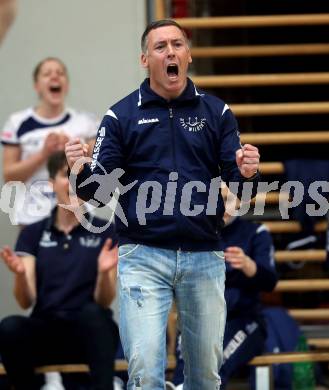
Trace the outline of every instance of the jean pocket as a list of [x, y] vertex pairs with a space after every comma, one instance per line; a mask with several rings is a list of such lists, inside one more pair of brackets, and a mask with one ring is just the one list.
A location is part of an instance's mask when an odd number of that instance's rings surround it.
[[120, 259], [124, 257], [128, 256], [134, 252], [140, 245], [141, 244], [126, 244], [119, 247], [119, 259]]
[[224, 252], [222, 251], [213, 251], [213, 252], [219, 259], [224, 260], [225, 260]]

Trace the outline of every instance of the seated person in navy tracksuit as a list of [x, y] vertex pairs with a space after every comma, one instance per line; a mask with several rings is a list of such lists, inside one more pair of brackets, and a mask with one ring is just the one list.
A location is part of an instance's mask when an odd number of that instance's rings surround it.
[[[228, 217], [226, 226], [222, 231], [221, 238], [227, 266], [225, 295], [227, 307], [227, 319], [223, 343], [224, 351], [224, 360], [220, 373], [222, 384], [221, 389], [224, 389], [229, 379], [238, 368], [246, 364], [255, 356], [263, 352], [266, 335], [265, 322], [261, 312], [262, 308], [259, 295], [263, 291], [272, 291], [276, 284], [277, 278], [273, 256], [274, 252], [271, 237], [265, 226], [244, 220], [238, 217]], [[177, 385], [183, 382], [183, 363], [179, 349], [180, 343], [178, 342], [178, 362], [173, 382]]]
[[[115, 287], [117, 256], [117, 247], [111, 244], [115, 240], [114, 231], [112, 227], [100, 233], [91, 233], [89, 227], [79, 223], [74, 213], [66, 208], [57, 206], [49, 217], [26, 227], [20, 232], [15, 248], [16, 252], [6, 246], [1, 252], [1, 256], [8, 267], [15, 275], [15, 296], [22, 309], [33, 307], [32, 313], [29, 317], [17, 315], [4, 318], [0, 324], [0, 353], [11, 383], [18, 390], [30, 390], [38, 388], [33, 370], [36, 365], [68, 363], [85, 363], [90, 365], [92, 388], [112, 390], [114, 357], [119, 338], [117, 326], [112, 319], [112, 313], [108, 307], [115, 295]], [[65, 154], [60, 151], [49, 158], [48, 168], [51, 182], [57, 197], [58, 204], [69, 204], [69, 184]], [[86, 214], [91, 226], [100, 227], [104, 225], [104, 221]]]

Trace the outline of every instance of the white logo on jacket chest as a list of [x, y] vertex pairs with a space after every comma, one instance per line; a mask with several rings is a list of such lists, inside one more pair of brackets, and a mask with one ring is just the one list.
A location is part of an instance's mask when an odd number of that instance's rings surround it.
[[144, 119], [140, 119], [138, 122], [138, 125], [146, 124], [151, 123], [158, 123], [159, 121], [159, 119], [157, 118], [147, 118], [149, 119], [142, 118]]
[[180, 122], [183, 128], [191, 132], [198, 132], [202, 130], [205, 125], [206, 121], [206, 118], [198, 119], [198, 117], [194, 117], [194, 119], [193, 119], [190, 117], [187, 118], [189, 119], [180, 118]]
[[51, 232], [49, 231], [44, 231], [41, 239], [39, 243], [40, 246], [43, 247], [54, 247], [58, 245], [57, 241], [55, 241], [51, 240]]
[[88, 236], [84, 237], [80, 237], [79, 242], [80, 240], [80, 245], [84, 247], [95, 248], [99, 246], [101, 241], [100, 237]]

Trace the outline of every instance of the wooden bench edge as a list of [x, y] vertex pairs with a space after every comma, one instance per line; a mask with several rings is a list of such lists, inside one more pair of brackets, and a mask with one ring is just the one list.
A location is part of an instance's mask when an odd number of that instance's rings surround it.
[[284, 352], [268, 354], [257, 356], [250, 361], [248, 365], [259, 366], [266, 366], [274, 364], [294, 363], [301, 362], [306, 362], [310, 361], [315, 362], [329, 361], [329, 352], [315, 352]]
[[[78, 373], [89, 372], [89, 367], [85, 364], [57, 364], [55, 365], [46, 365], [35, 368], [35, 373], [59, 372], [64, 373]], [[126, 371], [128, 368], [128, 362], [124, 359], [115, 359], [115, 371]], [[167, 355], [167, 370], [173, 370], [176, 366], [176, 359], [174, 355]], [[6, 373], [4, 366], [0, 363], [0, 375], [5, 375]]]

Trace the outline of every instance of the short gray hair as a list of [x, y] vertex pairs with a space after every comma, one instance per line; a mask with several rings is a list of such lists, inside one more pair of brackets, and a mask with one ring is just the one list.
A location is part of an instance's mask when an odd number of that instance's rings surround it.
[[175, 20], [171, 19], [163, 19], [161, 20], [157, 20], [150, 23], [146, 28], [142, 35], [141, 40], [141, 48], [143, 53], [147, 52], [148, 35], [151, 30], [154, 30], [160, 28], [160, 27], [171, 26], [177, 27], [183, 34], [183, 35], [187, 43], [188, 41], [187, 36], [185, 31]]

